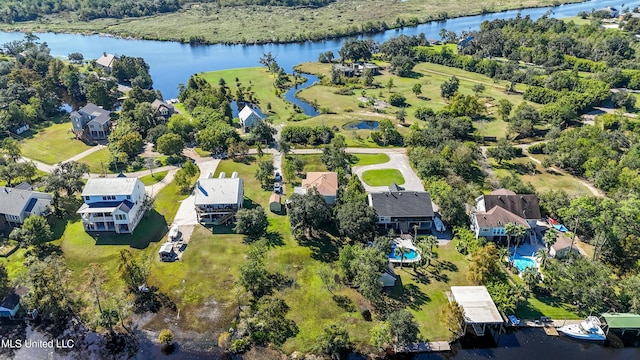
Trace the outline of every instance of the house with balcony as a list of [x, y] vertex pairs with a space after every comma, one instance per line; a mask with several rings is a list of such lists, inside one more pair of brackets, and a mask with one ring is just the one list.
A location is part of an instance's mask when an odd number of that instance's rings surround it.
[[499, 241], [508, 238], [504, 228], [507, 223], [512, 223], [523, 226], [527, 230], [529, 238], [536, 235], [533, 230], [537, 227], [537, 222], [542, 219], [537, 196], [532, 194], [517, 194], [509, 190], [503, 189], [498, 189], [487, 195], [482, 195], [476, 199], [475, 208], [470, 214], [471, 228], [477, 237], [484, 237], [489, 240]]
[[86, 137], [92, 140], [106, 140], [111, 130], [111, 112], [100, 107], [92, 103], [88, 103], [87, 105], [80, 109], [71, 113], [70, 116], [73, 128], [73, 132], [76, 134], [76, 138]]
[[50, 194], [30, 190], [30, 187], [24, 188], [12, 187], [0, 187], [0, 231], [9, 231], [15, 227], [21, 226], [25, 219], [32, 215], [45, 216], [50, 214], [53, 200]]
[[84, 228], [86, 232], [101, 232], [132, 233], [140, 221], [145, 212], [144, 201], [146, 195], [144, 184], [137, 178], [117, 177], [115, 178], [95, 178], [89, 179], [82, 193], [84, 203], [77, 212], [81, 215]]
[[227, 223], [234, 220], [236, 212], [243, 207], [244, 198], [243, 179], [237, 177], [235, 172], [231, 178], [210, 178], [198, 180], [195, 187], [195, 197], [194, 202], [197, 218], [200, 223], [219, 225]]
[[154, 111], [157, 118], [162, 118], [160, 119], [168, 120], [171, 116], [172, 114], [176, 113], [175, 107], [172, 105], [158, 99], [155, 99], [151, 104], [151, 106]]
[[434, 213], [432, 203], [429, 192], [400, 190], [396, 184], [391, 184], [388, 191], [368, 194], [368, 198], [369, 206], [373, 207], [377, 215], [377, 224], [384, 227], [385, 229], [392, 228], [407, 233], [416, 225], [423, 230], [429, 230], [432, 226], [434, 217]]

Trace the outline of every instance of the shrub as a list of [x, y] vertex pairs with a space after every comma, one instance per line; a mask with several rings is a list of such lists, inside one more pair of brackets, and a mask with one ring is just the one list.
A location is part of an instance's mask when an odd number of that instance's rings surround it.
[[532, 145], [527, 149], [528, 153], [533, 154], [542, 154], [544, 151], [545, 147], [545, 143], [538, 143], [533, 145]]
[[399, 94], [392, 94], [389, 98], [389, 103], [393, 106], [399, 107], [405, 105], [406, 98], [403, 95]]
[[242, 339], [235, 340], [231, 345], [230, 350], [235, 354], [239, 354], [244, 353], [250, 349], [251, 345], [251, 344], [250, 340], [246, 338], [242, 338]]

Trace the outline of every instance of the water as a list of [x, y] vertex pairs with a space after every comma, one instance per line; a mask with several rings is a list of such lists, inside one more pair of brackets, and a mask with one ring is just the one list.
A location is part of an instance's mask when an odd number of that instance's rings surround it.
[[343, 125], [343, 128], [347, 130], [374, 130], [378, 128], [379, 126], [379, 122], [377, 121], [359, 120], [361, 121], [355, 121], [349, 122]]
[[[151, 75], [154, 81], [154, 88], [161, 90], [166, 99], [178, 97], [178, 84], [185, 83], [192, 74], [201, 72], [225, 69], [260, 66], [259, 59], [264, 53], [270, 52], [275, 56], [277, 61], [287, 72], [291, 72], [294, 65], [307, 61], [317, 61], [318, 54], [325, 51], [333, 51], [336, 56], [345, 39], [337, 39], [313, 42], [285, 44], [243, 45], [217, 45], [195, 46], [173, 42], [123, 39], [106, 36], [69, 34], [39, 33], [40, 41], [48, 43], [53, 55], [63, 57], [73, 52], [81, 52], [87, 60], [98, 58], [104, 52], [143, 57], [150, 66]], [[537, 19], [551, 9], [555, 17], [575, 16], [579, 11], [589, 11], [609, 6], [620, 6], [623, 2], [619, 0], [601, 0], [552, 7], [507, 11], [498, 13], [464, 17], [420, 25], [416, 27], [392, 30], [377, 34], [361, 36], [360, 38], [369, 38], [381, 42], [401, 34], [414, 35], [425, 33], [426, 38], [439, 38], [438, 32], [442, 29], [458, 32], [476, 30], [483, 21], [516, 17], [518, 13]], [[11, 33], [0, 32], [0, 43], [22, 39], [25, 35], [19, 32]], [[640, 0], [624, 2], [625, 6], [632, 8], [640, 4]]]
[[[418, 254], [415, 250], [411, 249], [410, 250], [409, 252], [404, 254], [404, 259], [407, 260], [412, 260], [417, 258]], [[401, 261], [403, 257], [399, 255], [401, 254], [396, 254], [394, 248], [390, 254], [389, 253], [389, 258], [394, 260]]]
[[528, 257], [521, 257], [519, 256], [514, 259], [513, 257], [512, 260], [514, 264], [519, 271], [522, 272], [527, 268], [533, 268], [537, 267], [535, 262], [532, 258]]
[[310, 104], [296, 97], [295, 94], [299, 91], [313, 85], [314, 84], [319, 81], [318, 77], [308, 74], [299, 74], [303, 77], [307, 79], [305, 83], [295, 86], [291, 88], [287, 91], [285, 95], [285, 99], [291, 103], [298, 105], [302, 109], [304, 114], [310, 116], [316, 116], [320, 113]]

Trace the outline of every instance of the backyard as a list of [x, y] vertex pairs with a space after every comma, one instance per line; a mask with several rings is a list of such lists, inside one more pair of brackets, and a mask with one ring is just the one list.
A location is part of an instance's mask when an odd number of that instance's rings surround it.
[[51, 165], [56, 164], [91, 148], [91, 146], [87, 145], [81, 141], [75, 139], [74, 134], [70, 131], [72, 123], [66, 122], [51, 125], [34, 132], [29, 131], [20, 145], [22, 153], [24, 157], [42, 162]]

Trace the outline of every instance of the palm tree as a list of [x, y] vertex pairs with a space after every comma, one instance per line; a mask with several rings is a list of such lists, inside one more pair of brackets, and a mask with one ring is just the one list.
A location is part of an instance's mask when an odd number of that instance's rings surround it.
[[514, 223], [507, 223], [504, 228], [505, 232], [507, 236], [508, 243], [507, 244], [507, 249], [511, 248], [510, 247], [511, 236], [515, 233], [516, 224]]
[[401, 246], [397, 246], [394, 251], [394, 255], [396, 256], [400, 256], [401, 258], [401, 268], [403, 267], [403, 263], [405, 258], [405, 255], [409, 253], [411, 251], [409, 248]]
[[540, 275], [538, 271], [534, 268], [528, 267], [522, 273], [522, 278], [526, 284], [529, 290], [531, 290], [539, 283], [540, 279]]
[[505, 257], [508, 259], [509, 255], [510, 255], [509, 252], [508, 248], [500, 248], [499, 250], [498, 248], [498, 253], [501, 263], [503, 262]]
[[515, 233], [516, 243], [513, 256], [514, 258], [517, 253], [517, 250], [518, 246], [523, 239], [527, 232], [526, 228], [522, 225], [516, 225], [514, 233]]
[[542, 269], [543, 268], [544, 269], [546, 262], [549, 258], [549, 254], [547, 249], [541, 248], [539, 249], [538, 249], [535, 255], [538, 260], [540, 261]]
[[543, 241], [545, 246], [546, 246], [547, 251], [549, 251], [551, 246], [557, 241], [557, 233], [554, 229], [550, 229], [545, 232], [545, 233], [543, 237]]
[[421, 238], [417, 245], [422, 253], [423, 257], [425, 257], [427, 261], [426, 266], [430, 266], [430, 261], [434, 258], [434, 254], [433, 247], [436, 246], [437, 248], [438, 241], [436, 237], [432, 235], [421, 237]]

